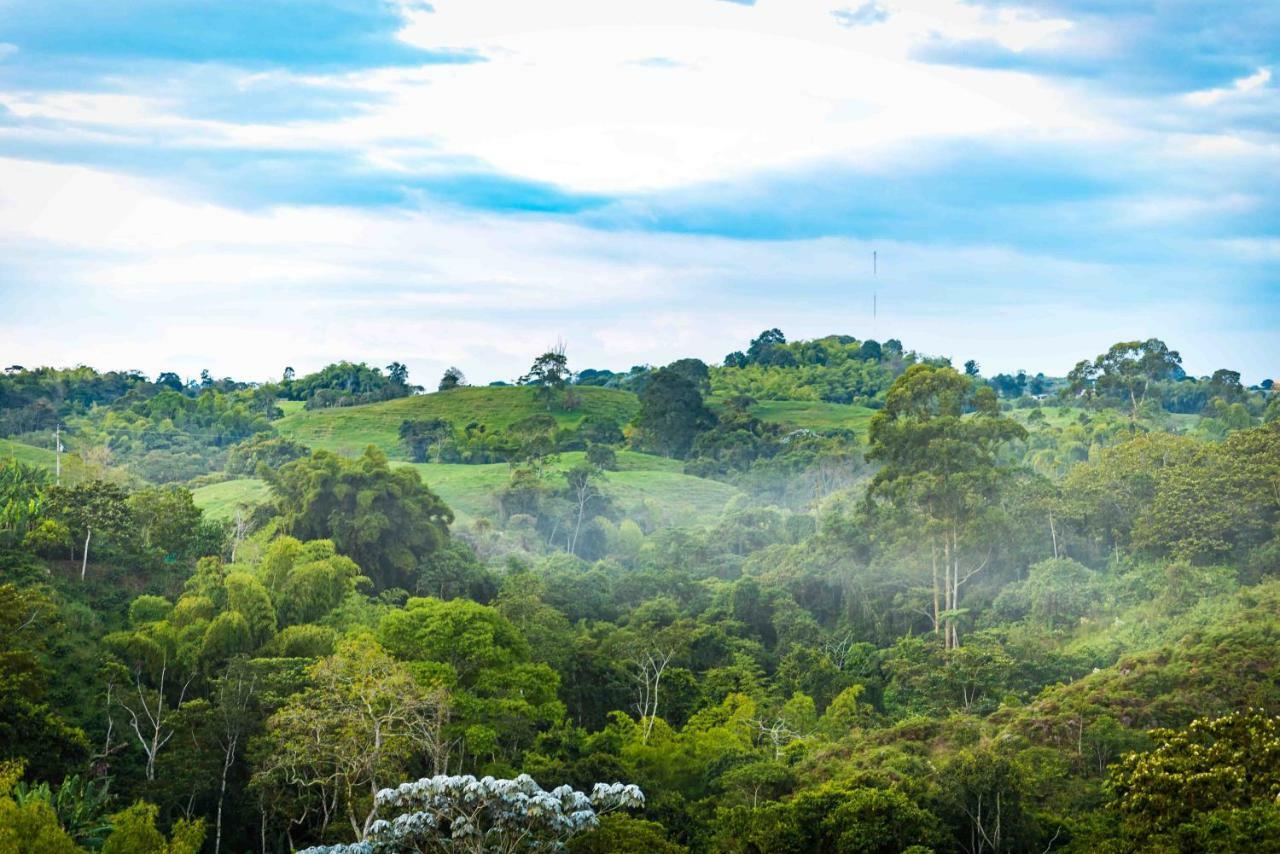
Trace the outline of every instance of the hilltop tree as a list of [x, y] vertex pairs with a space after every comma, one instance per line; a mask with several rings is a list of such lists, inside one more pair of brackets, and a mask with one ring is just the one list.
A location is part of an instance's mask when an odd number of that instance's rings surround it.
[[1131, 420], [1136, 420], [1152, 383], [1171, 378], [1176, 379], [1183, 375], [1180, 353], [1169, 349], [1163, 341], [1154, 338], [1144, 341], [1119, 342], [1092, 361], [1080, 361], [1068, 375], [1068, 391], [1075, 394], [1096, 393], [1101, 396], [1126, 401], [1129, 406]]
[[446, 391], [466, 385], [466, 379], [464, 374], [459, 368], [450, 366], [444, 373], [438, 385], [438, 391]]
[[567, 359], [563, 344], [542, 354], [535, 359], [528, 373], [519, 378], [518, 382], [522, 385], [531, 385], [537, 388], [537, 396], [546, 402], [547, 408], [550, 409], [556, 393], [564, 390], [571, 376], [567, 363]]
[[352, 558], [381, 590], [390, 587], [412, 588], [418, 564], [445, 544], [453, 513], [412, 468], [391, 469], [384, 454], [371, 445], [359, 459], [347, 460], [323, 450], [267, 473], [283, 529], [301, 539], [332, 539], [340, 552]]
[[397, 361], [393, 361], [392, 363], [386, 366], [387, 375], [392, 383], [400, 385], [408, 385], [409, 372], [407, 366]]
[[[994, 391], [985, 386], [974, 387], [970, 379], [949, 368], [919, 364], [911, 366], [890, 388], [884, 406], [871, 420], [869, 458], [883, 464], [870, 486], [870, 497], [887, 499], [918, 514], [925, 525], [922, 533], [932, 544], [931, 557], [933, 568], [933, 615], [936, 632], [941, 626], [948, 649], [960, 643], [955, 618], [961, 587], [986, 565], [985, 560], [969, 565], [964, 562], [963, 543], [973, 526], [980, 525], [1001, 485], [1003, 472], [996, 453], [1009, 440], [1025, 437], [1026, 431], [1016, 422], [1000, 414]], [[942, 558], [942, 578], [938, 578], [938, 555]]]

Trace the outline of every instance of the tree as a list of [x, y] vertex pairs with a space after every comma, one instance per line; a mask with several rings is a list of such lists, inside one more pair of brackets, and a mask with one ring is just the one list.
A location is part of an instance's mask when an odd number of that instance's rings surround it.
[[964, 371], [966, 376], [977, 377], [980, 375], [980, 367], [977, 361], [970, 359], [964, 363]]
[[46, 470], [25, 464], [16, 460], [0, 460], [0, 544], [12, 544], [21, 543], [28, 533], [39, 526], [43, 520], [46, 505], [45, 492], [50, 485], [51, 479]]
[[54, 602], [38, 589], [5, 583], [0, 585], [0, 758], [24, 760], [26, 766], [42, 777], [51, 776], [67, 765], [81, 761], [88, 752], [88, 742], [83, 732], [64, 721], [49, 703], [50, 671], [44, 663], [51, 647], [57, 648], [61, 640], [59, 614]]
[[183, 558], [189, 557], [202, 517], [202, 511], [195, 506], [191, 491], [182, 486], [171, 485], [144, 488], [130, 496], [128, 503], [135, 529], [139, 534], [144, 548], [155, 551], [162, 555]]
[[466, 379], [464, 374], [459, 368], [451, 366], [444, 372], [438, 386], [438, 391], [446, 391], [466, 385]]
[[861, 787], [851, 788], [828, 784], [802, 791], [789, 801], [769, 803], [757, 808], [738, 807], [720, 811], [717, 816], [717, 850], [739, 854], [766, 852], [773, 854], [836, 854], [840, 852], [865, 852], [869, 854], [898, 854], [905, 851], [928, 850], [941, 841], [937, 818], [898, 791]]
[[653, 373], [640, 396], [640, 411], [636, 420], [646, 445], [667, 456], [681, 458], [687, 456], [698, 434], [711, 428], [715, 423], [715, 417], [705, 406], [697, 387], [685, 377], [664, 367]]
[[398, 361], [394, 361], [386, 366], [387, 374], [390, 381], [396, 385], [407, 386], [408, 382], [409, 372], [407, 367]]
[[631, 663], [634, 669], [633, 677], [636, 683], [637, 699], [634, 706], [639, 718], [642, 735], [642, 743], [647, 744], [658, 716], [661, 680], [674, 654], [672, 650], [654, 647], [636, 653]]
[[199, 854], [203, 844], [205, 833], [202, 819], [191, 821], [181, 818], [174, 824], [170, 838], [166, 838], [155, 826], [159, 811], [155, 805], [140, 801], [114, 815], [110, 819], [113, 829], [103, 845], [102, 854]]
[[568, 496], [573, 509], [572, 531], [567, 536], [567, 552], [577, 553], [577, 546], [583, 523], [589, 510], [594, 508], [603, 502], [604, 497], [599, 487], [599, 483], [603, 478], [601, 470], [589, 462], [583, 462], [564, 472]]
[[567, 365], [567, 359], [563, 344], [544, 353], [535, 359], [528, 373], [519, 378], [518, 382], [522, 385], [529, 385], [537, 387], [537, 396], [546, 402], [547, 408], [550, 409], [557, 393], [564, 390], [571, 375]]
[[302, 539], [331, 539], [339, 552], [352, 558], [374, 582], [377, 589], [412, 586], [414, 574], [420, 562], [445, 544], [453, 514], [440, 498], [423, 484], [419, 475], [410, 467], [391, 469], [381, 451], [370, 445], [362, 457], [350, 461], [324, 451], [288, 464], [271, 474], [269, 481], [280, 516], [280, 528]]
[[0, 850], [8, 854], [76, 854], [83, 851], [59, 824], [58, 816], [50, 802], [42, 798], [28, 798], [19, 803], [13, 796], [15, 786], [21, 777], [24, 765], [20, 762], [6, 761], [0, 763]]
[[1050, 558], [1029, 567], [1026, 589], [1029, 596], [1031, 616], [1049, 628], [1069, 627], [1075, 624], [1095, 605], [1099, 592], [1099, 586], [1094, 572], [1078, 562], [1069, 558]]
[[127, 537], [132, 521], [125, 491], [116, 485], [102, 480], [93, 480], [70, 487], [53, 486], [47, 491], [51, 514], [65, 523], [77, 542], [82, 542], [81, 581], [85, 578], [90, 551], [91, 541], [96, 532], [100, 541], [118, 544]]
[[1169, 350], [1166, 344], [1158, 339], [1115, 343], [1107, 352], [1096, 357], [1092, 363], [1085, 361], [1079, 362], [1068, 375], [1068, 391], [1077, 394], [1092, 392], [1128, 403], [1131, 421], [1136, 421], [1151, 385], [1159, 381], [1183, 376], [1179, 352]]
[[379, 640], [388, 651], [402, 660], [439, 662], [449, 665], [459, 685], [470, 689], [479, 681], [484, 671], [502, 669], [528, 660], [529, 650], [527, 642], [515, 627], [494, 608], [462, 599], [446, 601], [429, 598], [411, 598], [403, 609], [391, 612], [384, 617], [379, 628]]
[[571, 838], [596, 829], [600, 815], [619, 809], [644, 807], [644, 793], [635, 785], [597, 783], [589, 796], [565, 784], [547, 793], [528, 774], [506, 779], [438, 775], [377, 792], [377, 808], [391, 814], [399, 812], [393, 820], [381, 819], [374, 823], [365, 846], [308, 849], [311, 853], [354, 854], [358, 852], [443, 850], [481, 854], [509, 854], [529, 850], [561, 850]]
[[667, 365], [666, 369], [683, 377], [693, 384], [700, 393], [706, 394], [711, 391], [709, 368], [704, 362], [695, 358], [684, 358]]
[[399, 429], [399, 437], [414, 462], [431, 462], [433, 457], [438, 461], [444, 444], [454, 437], [453, 423], [443, 418], [430, 418], [432, 419], [404, 420]]
[[[933, 614], [935, 631], [942, 630], [947, 648], [959, 645], [959, 634], [955, 619], [962, 586], [987, 565], [988, 557], [966, 565], [962, 547], [965, 536], [986, 517], [1005, 476], [996, 454], [1006, 442], [1025, 437], [1026, 431], [1017, 422], [1000, 415], [995, 395], [988, 386], [977, 387], [967, 378], [950, 368], [916, 363], [893, 382], [882, 409], [871, 418], [869, 459], [883, 464], [872, 482], [868, 495], [889, 500], [920, 515], [925, 527], [920, 533], [934, 545], [930, 552], [933, 569]], [[939, 552], [942, 559], [942, 578], [937, 573]]]
[[762, 332], [759, 336], [751, 341], [746, 354], [746, 360], [751, 363], [767, 365], [774, 363], [776, 351], [786, 344], [786, 337], [777, 327]]
[[168, 620], [145, 624], [133, 630], [114, 633], [104, 638], [104, 643], [125, 663], [123, 668], [118, 664], [107, 666], [108, 695], [127, 716], [126, 724], [145, 755], [145, 776], [148, 781], [155, 781], [157, 758], [174, 736], [178, 718], [197, 674], [194, 664], [196, 639], [181, 633]]
[[444, 688], [425, 689], [370, 636], [364, 635], [341, 641], [335, 654], [314, 664], [309, 671], [311, 686], [292, 697], [268, 719], [261, 747], [263, 756], [253, 783], [264, 792], [277, 792], [293, 799], [278, 801], [294, 823], [306, 822], [313, 811], [319, 814], [322, 837], [332, 821], [345, 817], [357, 842], [366, 839], [377, 815], [376, 795], [383, 786], [402, 776], [414, 759], [425, 754], [434, 769], [443, 769], [450, 749], [442, 734], [449, 717], [450, 699]]
[[[1195, 843], [1207, 825], [1229, 813], [1258, 807], [1271, 811], [1280, 792], [1280, 718], [1255, 710], [1242, 710], [1217, 718], [1198, 718], [1183, 730], [1159, 729], [1149, 732], [1155, 746], [1150, 752], [1126, 754], [1113, 769], [1109, 779], [1110, 807], [1120, 815], [1122, 828], [1135, 850], [1205, 850]], [[1224, 846], [1212, 850], [1231, 851], [1263, 850], [1249, 846], [1239, 848]], [[1274, 820], [1270, 830], [1274, 842], [1276, 830]]]

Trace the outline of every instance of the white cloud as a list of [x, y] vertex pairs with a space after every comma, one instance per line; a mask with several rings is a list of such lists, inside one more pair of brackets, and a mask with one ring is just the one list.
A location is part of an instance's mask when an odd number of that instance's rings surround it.
[[[418, 46], [475, 48], [489, 59], [485, 63], [397, 68], [298, 79], [302, 83], [341, 87], [377, 98], [356, 114], [333, 120], [275, 123], [198, 120], [181, 115], [182, 104], [145, 93], [21, 92], [0, 96], [0, 102], [21, 118], [72, 123], [87, 131], [152, 139], [157, 133], [170, 145], [337, 150], [352, 152], [380, 168], [419, 172], [447, 168], [463, 158], [502, 173], [577, 191], [614, 193], [666, 189], [833, 157], [860, 166], [881, 162], [910, 140], [1038, 133], [1092, 134], [1099, 130], [1085, 105], [1052, 84], [1028, 75], [927, 65], [908, 59], [913, 45], [943, 30], [949, 38], [990, 40], [1019, 51], [1052, 38], [1071, 24], [1011, 10], [989, 12], [954, 0], [885, 4], [886, 21], [873, 28], [846, 29], [832, 18], [828, 0], [762, 2], [755, 6], [680, 0], [584, 4], [577, 0], [513, 3], [496, 0], [440, 0], [430, 12], [410, 4], [401, 38]], [[31, 135], [32, 129], [10, 129], [2, 133]]]
[[1197, 106], [1211, 106], [1231, 98], [1249, 94], [1265, 87], [1270, 82], [1272, 75], [1269, 68], [1259, 68], [1254, 74], [1235, 80], [1230, 87], [1215, 88], [1193, 92], [1183, 96], [1187, 102]]

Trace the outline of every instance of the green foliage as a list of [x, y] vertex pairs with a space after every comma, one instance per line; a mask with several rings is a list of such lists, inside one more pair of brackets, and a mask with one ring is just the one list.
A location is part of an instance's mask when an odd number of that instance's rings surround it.
[[20, 804], [13, 796], [15, 785], [22, 775], [22, 762], [0, 762], [0, 851], [15, 854], [75, 854], [82, 850], [60, 825], [56, 811], [48, 799], [40, 797], [25, 798]]
[[42, 778], [56, 777], [58, 771], [83, 758], [89, 749], [85, 733], [71, 724], [48, 702], [52, 671], [45, 663], [49, 646], [60, 641], [61, 625], [56, 603], [45, 593], [34, 588], [2, 583], [0, 587], [0, 637], [5, 641], [0, 647], [0, 760], [22, 759], [30, 771]]
[[574, 837], [569, 843], [567, 849], [570, 854], [682, 854], [687, 848], [669, 841], [664, 827], [659, 823], [634, 818], [624, 814], [611, 814], [601, 818], [598, 826], [593, 831]]
[[169, 485], [138, 490], [129, 496], [128, 503], [132, 522], [143, 548], [170, 559], [191, 557], [201, 519], [201, 511], [194, 503], [191, 492], [184, 487]]
[[900, 792], [889, 789], [854, 788], [830, 785], [802, 791], [790, 800], [756, 808], [738, 807], [722, 811], [718, 818], [720, 833], [717, 839], [718, 850], [729, 852], [794, 852], [798, 854], [857, 851], [872, 854], [897, 854], [913, 846], [931, 847], [941, 839], [938, 820]]
[[305, 401], [306, 409], [321, 409], [331, 407], [345, 407], [371, 403], [407, 396], [422, 388], [407, 384], [408, 373], [400, 363], [392, 363], [385, 375], [380, 368], [344, 361], [329, 365], [315, 373], [281, 383], [281, 394], [287, 399]]
[[452, 514], [440, 499], [424, 485], [415, 470], [402, 468], [390, 469], [382, 453], [370, 446], [358, 460], [348, 461], [324, 451], [286, 465], [271, 475], [270, 482], [283, 529], [303, 539], [332, 539], [339, 552], [352, 558], [373, 580], [378, 589], [411, 586], [418, 563], [446, 544]]
[[636, 426], [641, 431], [643, 445], [665, 456], [683, 458], [688, 454], [697, 436], [714, 425], [716, 417], [705, 406], [697, 386], [683, 375], [670, 369], [660, 369], [652, 374], [640, 395], [640, 412], [636, 419]]
[[[1205, 850], [1199, 846], [1207, 841], [1218, 851], [1260, 850], [1261, 839], [1275, 840], [1280, 826], [1274, 812], [1280, 793], [1280, 718], [1256, 710], [1239, 711], [1217, 718], [1197, 718], [1183, 730], [1159, 729], [1150, 732], [1155, 747], [1149, 752], [1126, 754], [1112, 770], [1108, 782], [1112, 808], [1119, 813], [1126, 839], [1135, 849], [1186, 851]], [[1242, 838], [1241, 831], [1251, 823], [1256, 836]]]
[[112, 816], [110, 820], [113, 828], [102, 847], [102, 854], [199, 854], [205, 835], [203, 819], [194, 820], [180, 819], [174, 824], [171, 835], [167, 839], [156, 827], [158, 809], [155, 805], [140, 801], [130, 807]]
[[226, 473], [241, 476], [254, 476], [261, 465], [272, 471], [289, 462], [307, 456], [310, 452], [305, 446], [288, 438], [264, 432], [255, 435], [233, 446], [228, 453], [225, 468]]
[[490, 669], [505, 669], [529, 659], [528, 644], [517, 630], [495, 609], [464, 600], [445, 601], [429, 598], [409, 599], [404, 609], [392, 612], [384, 618], [378, 632], [380, 642], [393, 656], [408, 661], [428, 661], [446, 664], [460, 686], [473, 687], [484, 671]]

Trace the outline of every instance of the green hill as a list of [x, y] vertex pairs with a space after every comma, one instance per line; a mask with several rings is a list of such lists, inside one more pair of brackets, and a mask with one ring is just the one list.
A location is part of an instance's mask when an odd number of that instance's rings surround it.
[[784, 400], [763, 400], [752, 406], [749, 412], [764, 422], [777, 423], [795, 429], [827, 430], [834, 429], [853, 429], [863, 438], [875, 410], [866, 407], [818, 401]]
[[[728, 484], [683, 474], [681, 462], [660, 457], [623, 451], [618, 454], [620, 470], [605, 473], [605, 490], [625, 513], [633, 515], [645, 514], [661, 525], [697, 524], [718, 515], [728, 501], [739, 492]], [[511, 467], [504, 463], [484, 465], [430, 464], [411, 464], [430, 487], [442, 497], [462, 520], [495, 513], [494, 494], [508, 482]], [[581, 461], [584, 455], [580, 452], [563, 453], [556, 469], [563, 470]]]
[[197, 488], [192, 492], [194, 503], [210, 517], [217, 519], [228, 519], [232, 518], [238, 505], [251, 505], [263, 503], [270, 498], [270, 492], [265, 482], [256, 478], [240, 478]]
[[[0, 460], [14, 459], [25, 464], [47, 469], [51, 474], [56, 471], [56, 453], [51, 449], [41, 448], [7, 439], [0, 438]], [[63, 452], [62, 461], [63, 484], [76, 482], [85, 476], [85, 466], [78, 455]]]
[[[464, 387], [448, 391], [403, 398], [369, 405], [294, 412], [274, 422], [281, 434], [315, 449], [323, 449], [346, 455], [359, 455], [368, 443], [377, 446], [391, 459], [406, 459], [397, 433], [404, 420], [443, 418], [462, 428], [474, 421], [491, 429], [500, 429], [531, 415], [547, 412], [546, 406], [535, 398], [535, 389], [528, 387]], [[629, 392], [594, 387], [575, 387], [575, 391], [582, 399], [582, 406], [573, 411], [552, 410], [550, 414], [564, 426], [577, 425], [587, 414], [611, 418], [622, 424], [629, 422], [638, 410], [637, 398]]]
[[[683, 474], [680, 462], [660, 457], [624, 451], [618, 454], [620, 470], [605, 474], [605, 489], [625, 514], [645, 516], [659, 525], [695, 524], [713, 519], [739, 491], [730, 485]], [[461, 522], [496, 512], [494, 493], [508, 482], [511, 467], [504, 463], [484, 465], [436, 464], [415, 464], [400, 462], [395, 465], [411, 465], [431, 488], [445, 500]], [[193, 493], [196, 504], [214, 518], [230, 518], [238, 504], [262, 503], [270, 496], [264, 481], [254, 478], [241, 478], [198, 488]], [[563, 470], [583, 460], [582, 452], [562, 454], [556, 469]]]

